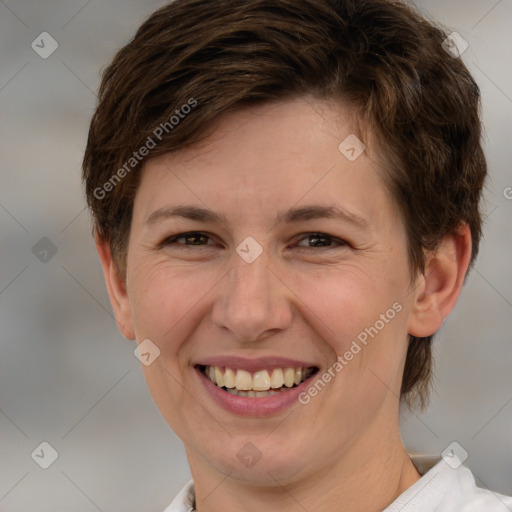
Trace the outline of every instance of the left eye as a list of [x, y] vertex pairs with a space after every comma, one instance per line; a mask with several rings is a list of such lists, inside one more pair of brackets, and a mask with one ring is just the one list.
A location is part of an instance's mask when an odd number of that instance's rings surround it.
[[308, 241], [309, 238], [309, 244], [305, 246], [309, 248], [320, 247], [333, 247], [333, 241], [335, 245], [342, 246], [347, 244], [342, 240], [323, 233], [310, 233], [305, 235], [297, 245], [297, 246], [304, 247], [302, 244], [303, 241]]

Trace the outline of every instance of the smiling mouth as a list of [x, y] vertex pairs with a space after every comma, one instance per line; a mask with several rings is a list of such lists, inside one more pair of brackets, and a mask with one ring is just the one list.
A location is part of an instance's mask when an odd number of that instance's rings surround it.
[[198, 365], [200, 372], [216, 386], [233, 395], [244, 397], [255, 398], [271, 396], [284, 392], [296, 387], [317, 372], [319, 368], [313, 367], [303, 367], [295, 368], [291, 367], [281, 368], [276, 368], [269, 370], [264, 369], [254, 372], [250, 372], [245, 370], [216, 366], [210, 366]]

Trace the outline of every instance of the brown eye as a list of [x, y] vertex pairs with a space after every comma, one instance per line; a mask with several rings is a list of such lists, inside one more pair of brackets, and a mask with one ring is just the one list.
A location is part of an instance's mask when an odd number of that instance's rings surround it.
[[[340, 239], [327, 234], [321, 233], [310, 233], [305, 235], [297, 245], [300, 247], [314, 248], [315, 247], [323, 247], [334, 248], [337, 246], [342, 246], [347, 244], [344, 241]], [[302, 245], [302, 241], [308, 241], [308, 245]]]
[[181, 233], [170, 237], [163, 241], [161, 245], [163, 246], [176, 245], [201, 245], [199, 246], [207, 245], [211, 245], [207, 242], [212, 239], [205, 234], [200, 232], [188, 232], [186, 233]]

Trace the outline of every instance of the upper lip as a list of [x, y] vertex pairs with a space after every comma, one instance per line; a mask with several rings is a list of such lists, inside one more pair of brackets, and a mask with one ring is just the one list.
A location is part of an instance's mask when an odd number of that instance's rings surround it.
[[255, 372], [260, 370], [280, 368], [309, 368], [314, 367], [319, 368], [314, 363], [306, 362], [293, 359], [276, 356], [270, 356], [251, 358], [246, 358], [238, 356], [226, 355], [224, 356], [220, 355], [206, 358], [196, 361], [194, 365], [205, 366], [216, 366], [244, 370], [251, 372]]

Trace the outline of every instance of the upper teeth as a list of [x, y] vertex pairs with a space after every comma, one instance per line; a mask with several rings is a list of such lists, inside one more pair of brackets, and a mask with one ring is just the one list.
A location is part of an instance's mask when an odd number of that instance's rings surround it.
[[252, 373], [245, 370], [227, 368], [216, 366], [205, 366], [205, 373], [213, 383], [220, 387], [225, 387], [230, 389], [235, 388], [242, 391], [263, 391], [281, 388], [283, 385], [289, 388], [300, 383], [312, 374], [314, 368], [279, 368], [271, 370], [262, 370]]

